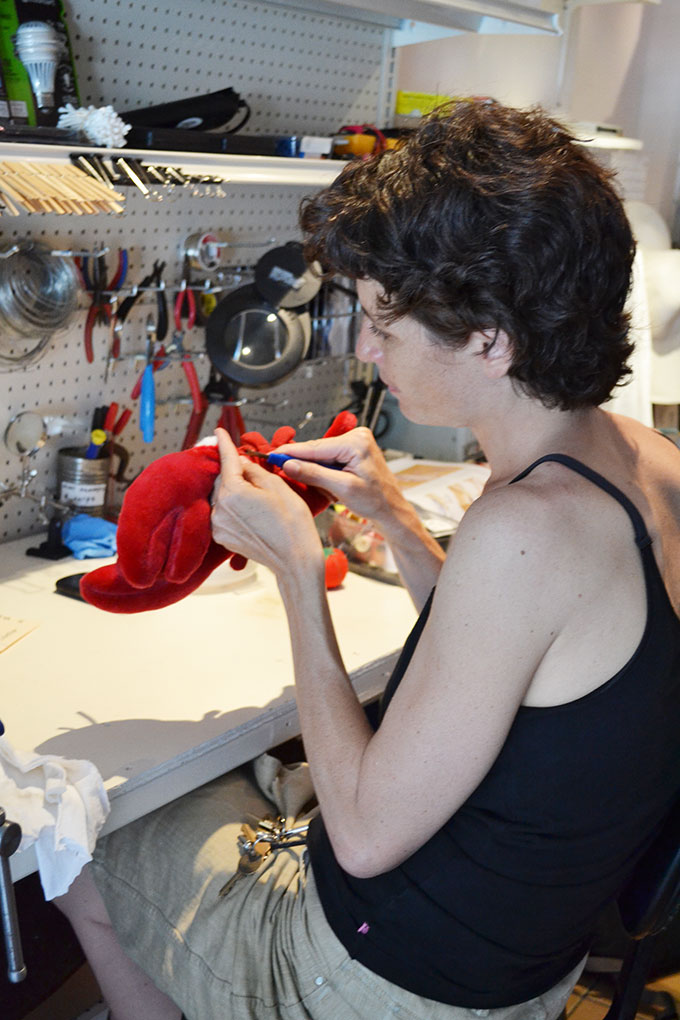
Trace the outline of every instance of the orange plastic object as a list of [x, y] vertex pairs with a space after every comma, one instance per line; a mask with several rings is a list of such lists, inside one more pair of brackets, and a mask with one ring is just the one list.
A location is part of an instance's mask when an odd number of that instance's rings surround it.
[[333, 148], [332, 152], [334, 157], [346, 158], [360, 156], [364, 156], [372, 153], [375, 147], [376, 139], [375, 135], [355, 133], [357, 134], [345, 134], [337, 136], [333, 139]]
[[329, 548], [325, 550], [325, 585], [326, 589], [332, 589], [338, 587], [344, 579], [348, 571], [348, 560], [345, 554], [341, 549], [335, 548]]

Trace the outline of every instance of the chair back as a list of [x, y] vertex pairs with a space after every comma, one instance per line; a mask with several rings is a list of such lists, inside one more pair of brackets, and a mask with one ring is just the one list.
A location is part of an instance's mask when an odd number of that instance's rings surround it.
[[654, 841], [637, 864], [629, 880], [618, 898], [618, 905], [624, 927], [631, 937], [638, 940], [662, 931], [671, 921], [680, 904], [680, 798], [670, 812]]

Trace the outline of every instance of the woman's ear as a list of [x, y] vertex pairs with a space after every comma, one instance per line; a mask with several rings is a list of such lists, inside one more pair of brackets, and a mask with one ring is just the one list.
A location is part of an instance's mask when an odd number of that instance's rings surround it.
[[511, 342], [506, 332], [502, 330], [493, 331], [489, 330], [477, 333], [475, 337], [478, 347], [478, 352], [482, 360], [485, 375], [491, 379], [501, 378], [508, 373], [512, 363], [513, 351]]

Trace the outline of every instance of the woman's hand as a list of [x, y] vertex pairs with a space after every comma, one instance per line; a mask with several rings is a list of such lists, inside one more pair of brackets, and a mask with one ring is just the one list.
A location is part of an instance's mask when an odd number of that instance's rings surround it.
[[[413, 507], [404, 497], [370, 429], [359, 427], [341, 436], [283, 445], [276, 452], [287, 453], [298, 459], [285, 462], [283, 469], [288, 477], [326, 490], [357, 514], [372, 520], [388, 542], [402, 580], [418, 608], [422, 607], [437, 579], [445, 553], [426, 530]], [[316, 460], [342, 464], [342, 471], [322, 467]]]
[[[389, 469], [371, 431], [363, 426], [339, 436], [283, 445], [275, 452], [287, 454], [299, 459], [287, 461], [283, 467], [285, 474], [292, 479], [316, 486], [327, 491], [357, 514], [370, 518], [377, 523], [388, 523], [397, 508], [403, 505], [404, 499], [392, 473]], [[323, 467], [315, 461], [333, 462], [343, 466], [341, 471]]]
[[278, 476], [240, 455], [225, 430], [216, 429], [222, 470], [215, 486], [212, 516], [212, 533], [216, 542], [266, 566], [279, 576], [295, 568], [323, 570], [323, 549], [311, 512], [301, 497]]

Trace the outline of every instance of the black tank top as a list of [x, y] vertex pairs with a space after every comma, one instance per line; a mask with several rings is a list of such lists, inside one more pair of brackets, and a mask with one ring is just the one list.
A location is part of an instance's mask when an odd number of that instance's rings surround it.
[[[420, 849], [395, 869], [371, 879], [359, 879], [346, 874], [336, 862], [320, 816], [310, 825], [309, 856], [327, 921], [353, 958], [389, 981], [426, 998], [468, 1008], [496, 1008], [525, 1001], [553, 987], [586, 953], [598, 913], [615, 897], [680, 790], [680, 623], [671, 605], [651, 549], [651, 541], [640, 513], [624, 494], [596, 472], [566, 455], [552, 454], [538, 460], [512, 481], [518, 481], [544, 461], [558, 461], [608, 492], [628, 512], [643, 565], [647, 596], [647, 621], [641, 641], [627, 664], [610, 680], [578, 700], [551, 707], [520, 707], [499, 755], [483, 781], [449, 821]], [[430, 611], [432, 594], [406, 643], [383, 695], [386, 707], [405, 672]]]

